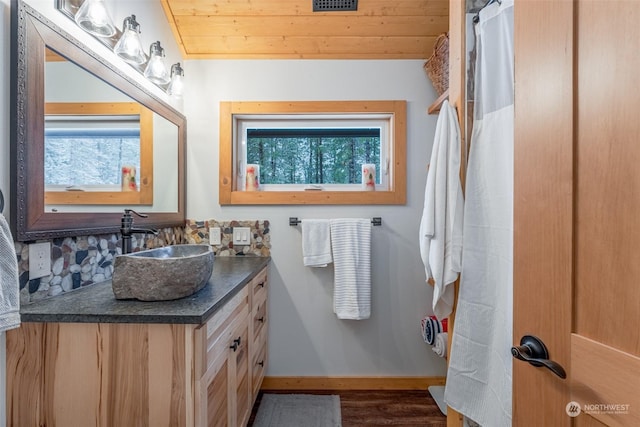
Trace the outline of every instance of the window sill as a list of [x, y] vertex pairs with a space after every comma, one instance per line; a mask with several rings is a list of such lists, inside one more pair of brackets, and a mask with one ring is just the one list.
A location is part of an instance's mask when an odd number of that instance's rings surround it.
[[255, 192], [237, 191], [230, 191], [228, 200], [220, 199], [221, 205], [297, 205], [310, 204], [319, 205], [323, 204], [330, 205], [400, 205], [406, 203], [403, 191], [292, 191], [281, 191], [273, 192], [259, 191]]
[[45, 205], [126, 205], [153, 205], [153, 190], [148, 186], [143, 186], [142, 191], [136, 191], [124, 192], [120, 191], [116, 192], [90, 191], [71, 191], [67, 192], [61, 191], [55, 192], [45, 191]]

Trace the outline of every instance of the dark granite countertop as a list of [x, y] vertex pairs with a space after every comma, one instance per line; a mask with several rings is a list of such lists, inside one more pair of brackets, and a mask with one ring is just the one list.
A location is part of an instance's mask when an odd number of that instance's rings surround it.
[[111, 281], [107, 281], [69, 292], [65, 294], [25, 305], [21, 307], [21, 321], [26, 322], [108, 323], [176, 323], [201, 324], [206, 322], [211, 315], [235, 294], [270, 262], [270, 257], [258, 257], [238, 256], [236, 257], [216, 257], [211, 278], [205, 287], [191, 296], [171, 301], [145, 302], [134, 300], [116, 300], [112, 290]]

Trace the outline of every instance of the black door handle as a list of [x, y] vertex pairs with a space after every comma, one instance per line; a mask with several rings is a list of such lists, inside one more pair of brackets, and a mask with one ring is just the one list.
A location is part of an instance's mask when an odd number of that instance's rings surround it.
[[547, 349], [543, 342], [537, 337], [529, 335], [524, 335], [520, 341], [520, 346], [515, 346], [511, 348], [512, 355], [517, 359], [525, 361], [536, 367], [541, 367], [543, 366], [549, 369], [555, 374], [564, 380], [566, 377], [566, 373], [563, 367], [555, 361], [549, 360], [549, 354]]

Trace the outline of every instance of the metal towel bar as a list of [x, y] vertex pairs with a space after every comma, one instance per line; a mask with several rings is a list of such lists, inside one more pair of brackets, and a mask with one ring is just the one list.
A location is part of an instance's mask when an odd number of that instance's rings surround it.
[[[289, 225], [291, 226], [295, 226], [299, 225], [302, 221], [303, 220], [296, 218], [298, 217], [289, 217]], [[371, 220], [372, 225], [375, 226], [380, 226], [382, 225], [382, 221], [381, 217], [373, 217]]]

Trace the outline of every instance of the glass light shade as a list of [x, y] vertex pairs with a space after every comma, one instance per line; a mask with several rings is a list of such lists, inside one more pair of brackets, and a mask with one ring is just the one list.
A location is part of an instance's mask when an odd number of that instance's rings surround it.
[[123, 34], [114, 47], [114, 52], [127, 62], [137, 65], [143, 64], [146, 60], [146, 56], [139, 37], [139, 28], [140, 26], [135, 19], [135, 14], [130, 17], [125, 18], [123, 25]]
[[170, 81], [169, 74], [165, 66], [163, 58], [164, 56], [164, 50], [161, 46], [159, 41], [152, 43], [150, 49], [150, 58], [143, 75], [149, 80], [158, 85], [167, 85]]
[[101, 0], [85, 0], [79, 9], [74, 18], [77, 24], [86, 31], [98, 37], [110, 37], [116, 34], [116, 29], [108, 12], [103, 1]]
[[171, 71], [171, 81], [167, 90], [170, 95], [179, 97], [183, 95], [184, 85], [184, 71], [180, 65], [180, 63], [172, 64]]

